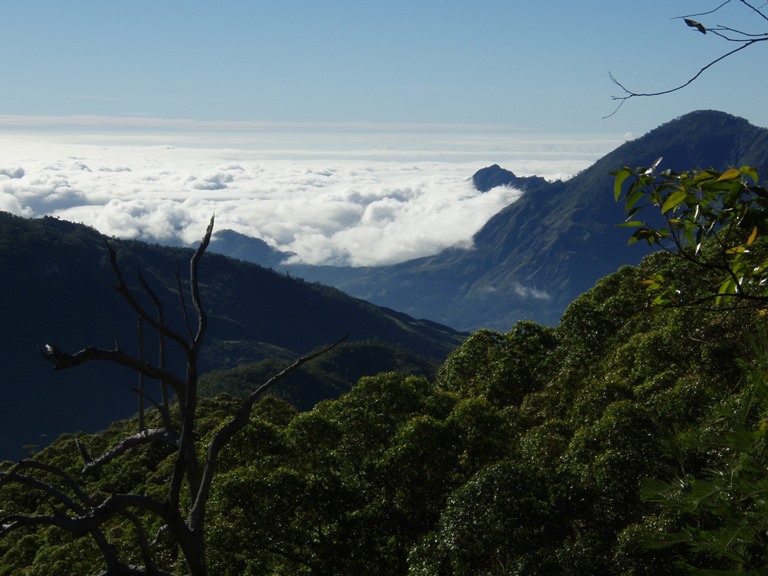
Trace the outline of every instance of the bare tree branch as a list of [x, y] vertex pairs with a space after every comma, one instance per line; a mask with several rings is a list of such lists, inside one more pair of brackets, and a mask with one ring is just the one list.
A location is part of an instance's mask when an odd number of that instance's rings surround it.
[[188, 309], [184, 295], [183, 285], [178, 265], [176, 271], [176, 275], [177, 291], [180, 303], [180, 308], [182, 312], [184, 323], [189, 339], [192, 340], [193, 336], [192, 330], [190, 322]]
[[120, 456], [132, 448], [141, 445], [153, 443], [162, 443], [178, 450], [178, 437], [175, 433], [164, 428], [157, 428], [155, 429], [146, 429], [125, 438], [99, 457], [84, 462], [83, 472], [88, 472], [111, 461]]
[[41, 351], [41, 357], [53, 364], [55, 370], [63, 370], [78, 366], [95, 361], [106, 361], [125, 366], [135, 371], [140, 372], [151, 378], [168, 383], [177, 393], [182, 393], [185, 383], [171, 372], [162, 369], [129, 355], [118, 349], [109, 350], [101, 348], [85, 348], [73, 354], [64, 352], [54, 345], [48, 343]]
[[[709, 27], [691, 18], [709, 15], [719, 11], [733, 0], [726, 0], [712, 10], [678, 17], [683, 20], [686, 25], [704, 34], [709, 32], [727, 41], [741, 44], [737, 47], [728, 51], [699, 68], [699, 70], [685, 81], [671, 88], [653, 92], [640, 92], [628, 89], [624, 83], [618, 81], [614, 75], [609, 72], [610, 80], [622, 90], [623, 94], [610, 96], [612, 100], [618, 103], [611, 113], [602, 118], [606, 119], [614, 116], [628, 100], [640, 97], [653, 97], [665, 95], [679, 91], [694, 83], [701, 75], [715, 65], [743, 50], [751, 47], [756, 44], [768, 41], [768, 33], [751, 33], [728, 26], [722, 25]], [[763, 11], [746, 0], [739, 0], [739, 2], [768, 23], [768, 16]]]
[[[198, 388], [197, 356], [207, 330], [207, 316], [203, 307], [199, 289], [198, 273], [200, 260], [204, 254], [210, 242], [215, 220], [212, 216], [200, 244], [190, 260], [190, 287], [192, 302], [198, 321], [197, 331], [190, 345], [185, 349], [187, 356], [186, 385], [184, 389], [184, 395], [179, 397], [182, 419], [179, 447], [172, 474], [168, 499], [176, 510], [180, 505], [180, 497], [182, 486], [185, 480], [189, 489], [190, 500], [194, 501], [195, 496], [199, 491], [204, 473], [200, 461], [195, 443], [195, 429]], [[196, 537], [198, 537], [202, 547], [202, 529]]]
[[[144, 374], [140, 372], [138, 375], [139, 377], [139, 383], [137, 395], [138, 403], [138, 427], [140, 432], [144, 430], [146, 426], [145, 419], [145, 378]], [[144, 362], [144, 349], [143, 326], [143, 320], [139, 317], [137, 321], [138, 353], [138, 359], [140, 362]]]
[[[34, 461], [26, 460], [20, 462], [8, 473], [0, 474], [0, 485], [9, 482], [17, 483], [46, 494], [55, 502], [66, 507], [75, 514], [82, 517], [88, 513], [88, 507], [95, 505], [94, 501], [84, 494], [72, 477], [57, 467]], [[69, 531], [76, 535], [81, 533], [71, 529], [69, 523], [72, 519], [54, 506], [52, 514], [48, 515], [34, 515], [12, 514], [0, 519], [0, 535], [25, 526], [53, 525]], [[115, 549], [108, 542], [99, 525], [87, 529], [84, 533], [90, 533], [101, 552], [107, 566], [107, 574], [120, 574], [124, 565], [119, 562]], [[62, 479], [67, 487], [71, 489], [80, 503], [76, 501], [52, 484], [19, 472], [24, 469], [36, 469], [49, 473]]]
[[136, 299], [126, 282], [117, 261], [117, 255], [115, 251], [109, 243], [105, 241], [108, 251], [111, 265], [118, 282], [116, 289], [126, 300], [134, 310], [156, 330], [174, 340], [183, 350], [187, 351], [189, 346], [185, 339], [177, 333], [169, 328], [166, 324], [161, 324], [154, 319]]
[[[173, 429], [170, 417], [168, 386], [167, 382], [160, 382], [161, 388], [162, 404], [158, 405], [156, 402], [152, 401], [156, 408], [163, 418], [164, 425], [169, 431]], [[165, 316], [164, 307], [161, 300], [151, 288], [142, 274], [138, 276], [143, 288], [155, 305], [157, 316], [157, 323], [160, 325], [165, 325]], [[166, 367], [165, 333], [158, 331], [158, 367], [164, 371]], [[177, 270], [177, 280], [180, 284], [178, 277], [178, 267]], [[186, 319], [186, 311], [184, 313]]]
[[74, 535], [79, 536], [96, 530], [108, 520], [133, 508], [141, 509], [152, 513], [161, 518], [169, 518], [168, 510], [164, 504], [148, 496], [139, 494], [113, 494], [97, 506], [86, 509], [76, 504], [64, 494], [59, 492], [51, 485], [33, 478], [21, 475], [15, 475], [13, 481], [41, 490], [47, 494], [55, 497], [57, 501], [67, 506], [78, 515], [69, 516], [56, 509], [49, 515], [11, 515], [3, 518], [0, 528], [0, 534], [11, 531], [24, 526], [49, 525], [58, 527]]
[[768, 22], [768, 15], [765, 14], [761, 9], [754, 6], [750, 3], [745, 0], [740, 0], [740, 2], [746, 6], [754, 12], [760, 17]]
[[731, 2], [731, 0], [726, 0], [715, 8], [711, 10], [699, 13], [691, 14], [684, 16], [676, 17], [676, 19], [680, 19], [697, 17], [709, 15], [718, 11], [725, 6]]
[[602, 118], [605, 119], [612, 117], [618, 112], [626, 101], [636, 97], [651, 97], [664, 95], [679, 91], [685, 88], [694, 82], [707, 70], [716, 64], [738, 52], [742, 51], [756, 43], [768, 40], [768, 37], [749, 41], [734, 49], [724, 54], [700, 68], [698, 72], [683, 83], [670, 89], [655, 92], [643, 93], [631, 91], [616, 79], [613, 75], [609, 73], [610, 78], [613, 83], [623, 90], [625, 94], [622, 96], [611, 96], [612, 100], [620, 102], [610, 114]]
[[[139, 279], [144, 291], [155, 304], [157, 316], [153, 318], [138, 301], [125, 281], [114, 250], [108, 245], [110, 259], [118, 284], [116, 288], [138, 315], [139, 349], [138, 357], [126, 354], [117, 342], [112, 350], [89, 346], [71, 355], [48, 343], [39, 353], [59, 371], [95, 361], [103, 361], [128, 367], [144, 377], [151, 378], [171, 387], [177, 396], [180, 424], [177, 430], [171, 419], [166, 391], [160, 407], [140, 388], [138, 392], [142, 399], [149, 398], [158, 410], [162, 421], [162, 427], [148, 429], [142, 426], [138, 433], [124, 438], [95, 458], [82, 442], [74, 442], [83, 461], [82, 474], [91, 472], [124, 455], [137, 446], [152, 444], [168, 445], [175, 454], [165, 496], [162, 500], [144, 494], [122, 493], [97, 498], [89, 496], [77, 480], [59, 468], [34, 460], [22, 460], [9, 471], [0, 473], [0, 487], [14, 482], [46, 497], [50, 513], [12, 513], [0, 519], [0, 535], [25, 526], [55, 526], [76, 536], [91, 535], [100, 549], [106, 566], [103, 576], [141, 575], [148, 576], [169, 576], [154, 565], [152, 548], [158, 541], [150, 542], [140, 512], [149, 514], [162, 525], [158, 533], [168, 534], [183, 555], [192, 576], [207, 576], [204, 534], [207, 506], [219, 454], [235, 434], [248, 424], [254, 404], [269, 389], [300, 366], [336, 347], [345, 338], [300, 358], [264, 383], [243, 400], [235, 413], [207, 444], [205, 461], [201, 462], [199, 440], [196, 429], [196, 412], [198, 401], [198, 355], [206, 335], [208, 323], [199, 288], [199, 263], [209, 244], [214, 224], [212, 217], [201, 242], [191, 259], [189, 286], [192, 307], [197, 318], [197, 330], [188, 340], [168, 327], [160, 300], [141, 274]], [[116, 516], [132, 523], [135, 529], [136, 545], [144, 563], [143, 567], [130, 566], [119, 561], [117, 549], [109, 543], [101, 529]], [[183, 378], [165, 369], [164, 338], [178, 343], [186, 359], [186, 372]], [[160, 365], [156, 366], [144, 358], [144, 337], [142, 332], [145, 324], [156, 331], [160, 339]], [[185, 322], [189, 326], [181, 282], [176, 274]], [[190, 497], [182, 498], [181, 489], [186, 489]]]
[[[178, 432], [175, 428], [171, 419], [169, 407], [167, 400], [167, 392], [164, 396], [163, 404], [159, 404], [151, 395], [144, 393], [144, 397], [150, 402], [157, 411], [160, 416], [163, 423], [163, 428], [178, 438]], [[135, 392], [139, 393], [140, 391], [134, 388]], [[165, 388], [166, 384], [162, 383]]]
[[200, 244], [190, 260], [190, 287], [193, 300], [193, 304], [198, 320], [198, 328], [194, 340], [194, 344], [199, 345], [203, 338], [207, 329], [207, 316], [203, 308], [202, 301], [200, 297], [198, 275], [199, 263], [210, 242], [211, 237], [214, 225], [214, 217], [212, 216], [203, 238]]
[[232, 438], [248, 424], [251, 412], [256, 401], [275, 384], [307, 362], [327, 353], [343, 342], [349, 335], [345, 335], [337, 341], [314, 352], [298, 359], [280, 372], [269, 379], [247, 397], [232, 417], [213, 437], [209, 443], [204, 475], [192, 509], [191, 520], [192, 527], [202, 523], [204, 513], [220, 451]]

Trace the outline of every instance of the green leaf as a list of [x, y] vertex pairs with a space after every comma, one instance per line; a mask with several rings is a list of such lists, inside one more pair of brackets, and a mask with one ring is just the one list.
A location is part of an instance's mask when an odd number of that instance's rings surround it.
[[717, 181], [732, 180], [740, 176], [741, 172], [738, 169], [732, 168], [725, 172], [720, 175], [717, 179]]
[[653, 306], [657, 306], [661, 307], [669, 305], [671, 302], [671, 300], [663, 294], [659, 294], [651, 303]]
[[632, 186], [628, 192], [625, 203], [625, 212], [629, 212], [637, 202], [637, 201], [644, 196], [645, 192], [641, 187], [637, 186]]
[[661, 213], [665, 213], [675, 208], [686, 198], [687, 194], [685, 190], [678, 190], [667, 197], [661, 209]]
[[633, 220], [631, 221], [625, 222], [618, 225], [620, 227], [640, 227], [645, 225], [646, 224], [642, 221], [637, 220]]
[[734, 279], [730, 278], [724, 281], [721, 285], [719, 289], [718, 294], [732, 294], [736, 292], [736, 283]]
[[633, 233], [633, 237], [637, 240], [645, 240], [652, 244], [658, 241], [660, 237], [659, 233], [649, 228], [641, 227]]
[[622, 186], [624, 182], [633, 172], [627, 168], [623, 168], [615, 173], [614, 192], [615, 201], [618, 201], [619, 197], [621, 196]]
[[625, 222], [627, 222], [633, 219], [636, 214], [643, 208], [638, 206], [627, 211], [626, 215]]
[[717, 296], [715, 300], [716, 304], [720, 304], [726, 296], [732, 296], [736, 294], [737, 290], [737, 285], [735, 279], [729, 278], [720, 285]]
[[698, 185], [704, 182], [712, 180], [716, 176], [710, 171], [702, 171], [697, 173], [696, 173], [693, 179], [693, 184]]
[[749, 166], [744, 166], [740, 168], [740, 173], [751, 178], [756, 185], [758, 181], [758, 174], [757, 170], [753, 167]]

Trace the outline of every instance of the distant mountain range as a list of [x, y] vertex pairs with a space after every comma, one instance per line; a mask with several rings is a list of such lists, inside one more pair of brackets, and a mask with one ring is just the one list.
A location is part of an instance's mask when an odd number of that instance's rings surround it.
[[[103, 237], [93, 229], [53, 218], [25, 219], [0, 211], [0, 318], [3, 324], [0, 333], [0, 458], [19, 457], [22, 444], [45, 444], [64, 431], [94, 431], [135, 413], [137, 376], [124, 368], [99, 363], [55, 373], [37, 350], [49, 342], [70, 353], [87, 346], [114, 347], [117, 342], [126, 352], [137, 351], [137, 316], [112, 287], [115, 283]], [[371, 371], [392, 370], [408, 364], [423, 372], [428, 364], [437, 365], [467, 335], [350, 297], [335, 289], [310, 283], [252, 264], [207, 252], [200, 264], [201, 290], [211, 326], [200, 363], [201, 371], [222, 370], [269, 359], [290, 360], [349, 333], [350, 351], [345, 357], [364, 358]], [[185, 279], [191, 254], [190, 249], [164, 247], [133, 241], [109, 240], [117, 252], [126, 281], [137, 286], [139, 270], [163, 301], [167, 316], [179, 332], [186, 333], [177, 291], [176, 271]], [[304, 408], [320, 398], [339, 394], [353, 385], [366, 368], [358, 366], [353, 371], [325, 380], [323, 391], [301, 389], [302, 383], [295, 378], [291, 386], [291, 399]], [[147, 355], [156, 354], [157, 342], [147, 334]], [[312, 383], [323, 379], [314, 375]]]
[[[289, 397], [303, 408], [322, 398], [342, 392], [369, 368], [377, 371], [407, 367], [424, 372], [454, 349], [467, 334], [445, 326], [468, 330], [487, 327], [506, 332], [520, 318], [554, 325], [571, 300], [621, 265], [637, 263], [647, 249], [638, 244], [627, 248], [627, 230], [615, 227], [624, 217], [621, 205], [614, 203], [612, 172], [624, 165], [647, 166], [662, 155], [662, 169], [717, 168], [749, 164], [768, 174], [768, 131], [725, 113], [704, 110], [683, 116], [623, 145], [568, 181], [549, 182], [539, 177], [519, 177], [495, 164], [475, 173], [473, 183], [481, 191], [505, 184], [524, 191], [521, 198], [495, 215], [473, 238], [473, 248], [450, 248], [435, 255], [390, 266], [362, 268], [284, 266], [286, 256], [258, 240], [226, 231], [217, 232], [210, 251], [226, 252], [239, 260], [208, 253], [201, 262], [201, 288], [212, 326], [201, 364], [201, 372], [217, 371], [207, 386], [212, 391], [247, 385], [272, 368], [263, 361], [290, 359], [350, 332], [351, 347], [324, 362], [332, 376], [318, 368], [303, 384], [301, 379], [290, 382]], [[127, 370], [99, 364], [56, 373], [39, 356], [38, 347], [50, 342], [69, 352], [88, 346], [113, 347], [117, 341], [125, 351], [137, 350], [135, 314], [110, 286], [115, 283], [102, 236], [93, 229], [52, 218], [28, 220], [0, 212], [0, 314], [3, 329], [0, 333], [0, 458], [19, 457], [22, 444], [43, 444], [64, 431], [95, 430], [134, 413], [136, 376]], [[111, 239], [127, 280], [136, 285], [139, 269], [160, 296], [179, 330], [184, 330], [176, 287], [176, 269], [185, 275], [191, 250]], [[222, 371], [261, 362], [258, 366], [229, 374]], [[271, 270], [242, 260], [253, 260], [283, 272]], [[338, 371], [341, 365], [354, 366], [342, 375]], [[334, 285], [355, 298], [323, 284]]]
[[642, 245], [627, 246], [628, 232], [615, 226], [624, 220], [622, 206], [614, 202], [612, 172], [623, 166], [649, 166], [661, 155], [661, 169], [723, 168], [748, 164], [768, 175], [768, 130], [750, 125], [746, 120], [716, 111], [696, 111], [669, 122], [639, 138], [626, 143], [567, 181], [549, 182], [539, 177], [519, 177], [495, 164], [478, 172], [472, 177], [476, 188], [483, 191], [502, 185], [517, 187], [524, 192], [521, 198], [492, 217], [473, 239], [473, 248], [449, 248], [437, 254], [389, 266], [357, 268], [279, 264], [285, 254], [251, 250], [253, 240], [231, 234], [214, 249], [289, 271], [292, 275], [338, 287], [345, 292], [382, 306], [390, 307], [419, 318], [427, 318], [465, 331], [485, 327], [505, 331], [522, 318], [555, 325], [568, 304], [597, 281], [623, 264], [636, 264], [648, 249]]

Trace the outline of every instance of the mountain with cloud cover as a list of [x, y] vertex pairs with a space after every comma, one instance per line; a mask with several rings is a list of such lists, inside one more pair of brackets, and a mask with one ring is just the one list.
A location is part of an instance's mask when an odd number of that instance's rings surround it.
[[578, 295], [623, 264], [636, 264], [649, 248], [640, 243], [627, 247], [628, 231], [615, 225], [624, 221], [623, 206], [614, 202], [612, 172], [623, 166], [648, 166], [662, 156], [661, 169], [723, 168], [747, 164], [757, 167], [761, 174], [768, 174], [768, 131], [728, 114], [715, 111], [696, 111], [669, 122], [639, 138], [625, 143], [567, 181], [549, 182], [537, 177], [520, 177], [496, 165], [477, 171], [472, 180], [478, 189], [487, 190], [497, 186], [513, 186], [525, 192], [518, 200], [496, 214], [474, 235], [472, 246], [449, 248], [437, 254], [390, 266], [359, 268], [297, 266], [287, 267], [294, 275], [332, 285], [352, 295], [421, 318], [427, 318], [465, 331], [486, 327], [506, 332], [517, 320], [528, 319], [550, 325], [556, 324], [567, 305]]
[[[55, 373], [38, 351], [48, 343], [70, 353], [89, 346], [111, 349], [116, 346], [133, 355], [137, 352], [137, 315], [113, 287], [116, 282], [102, 235], [88, 227], [53, 218], [27, 219], [0, 211], [0, 315], [3, 325], [0, 341], [3, 369], [0, 378], [0, 458], [19, 457], [22, 445], [46, 444], [64, 431], [97, 430], [118, 419], [129, 417], [137, 410], [136, 374], [119, 366], [97, 363]], [[200, 360], [201, 373], [270, 360], [290, 360], [349, 334], [348, 344], [360, 353], [375, 357], [366, 364], [375, 371], [398, 369], [403, 362], [421, 367], [440, 362], [466, 335], [430, 322], [420, 321], [348, 296], [335, 289], [312, 284], [255, 265], [207, 252], [200, 263], [200, 288], [209, 319], [209, 330]], [[163, 302], [166, 316], [177, 332], [186, 334], [177, 288], [177, 269], [181, 280], [186, 279], [191, 250], [112, 239], [124, 277], [141, 298], [145, 294], [138, 285], [139, 271]], [[342, 378], [334, 380], [337, 390], [299, 390], [295, 382], [291, 394], [296, 404], [305, 409], [309, 398], [338, 396], [362, 374], [357, 372], [340, 385]], [[147, 358], [156, 357], [157, 343], [147, 327], [145, 337]], [[156, 383], [147, 383], [152, 398], [159, 399]], [[169, 365], [180, 365], [181, 358], [172, 356], [169, 344]], [[144, 304], [154, 311], [151, 301]]]

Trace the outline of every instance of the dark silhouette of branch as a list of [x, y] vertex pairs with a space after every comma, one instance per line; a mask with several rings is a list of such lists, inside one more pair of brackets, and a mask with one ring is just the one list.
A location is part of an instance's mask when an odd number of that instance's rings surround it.
[[151, 378], [167, 383], [178, 393], [183, 392], [185, 382], [172, 373], [140, 360], [128, 354], [117, 348], [111, 350], [100, 348], [85, 348], [73, 354], [66, 353], [54, 345], [47, 343], [40, 353], [44, 359], [52, 363], [55, 370], [64, 370], [95, 361], [104, 361], [122, 365]]
[[726, 0], [715, 8], [711, 10], [679, 17], [677, 18], [691, 18], [709, 15], [718, 11], [726, 5], [732, 1], [730, 0]]
[[213, 478], [215, 474], [218, 457], [221, 450], [232, 438], [248, 424], [251, 412], [256, 401], [279, 381], [306, 363], [332, 350], [348, 338], [348, 334], [333, 343], [298, 359], [280, 372], [269, 379], [247, 397], [240, 406], [235, 414], [213, 437], [209, 443], [204, 474], [199, 491], [196, 496], [191, 515], [193, 526], [202, 522]]
[[75, 497], [82, 505], [91, 506], [96, 504], [80, 487], [78, 482], [71, 476], [59, 468], [42, 462], [27, 459], [19, 461], [9, 472], [0, 473], [0, 486], [13, 482], [27, 485], [38, 489], [48, 494], [69, 507], [77, 510], [79, 505], [51, 484], [42, 482], [33, 477], [23, 473], [27, 470], [34, 470], [50, 474], [59, 477], [66, 487], [71, 490]]
[[[138, 432], [124, 438], [100, 455], [93, 456], [86, 445], [76, 440], [75, 444], [83, 461], [82, 474], [95, 471], [139, 446], [157, 444], [169, 447], [173, 463], [165, 495], [162, 499], [142, 494], [120, 493], [102, 497], [89, 496], [78, 480], [60, 469], [37, 460], [23, 460], [6, 472], [0, 472], [0, 486], [15, 483], [46, 497], [52, 511], [40, 514], [12, 513], [0, 519], [0, 535], [24, 527], [55, 526], [76, 536], [91, 535], [101, 551], [106, 567], [103, 576], [169, 576], [154, 565], [152, 550], [159, 540], [149, 541], [142, 517], [149, 514], [160, 527], [157, 535], [166, 534], [182, 553], [191, 576], [208, 576], [204, 536], [207, 506], [219, 454], [231, 439], [248, 424], [253, 407], [266, 391], [302, 365], [335, 348], [347, 337], [300, 358], [265, 382], [242, 401], [236, 412], [214, 435], [202, 452], [196, 429], [198, 395], [198, 355], [207, 333], [208, 321], [199, 288], [199, 263], [209, 244], [215, 221], [212, 217], [202, 240], [190, 261], [189, 294], [198, 326], [192, 335], [180, 280], [177, 273], [179, 295], [189, 335], [189, 340], [167, 326], [161, 302], [144, 277], [140, 275], [140, 284], [155, 306], [156, 316], [151, 315], [138, 301], [125, 281], [114, 249], [107, 244], [111, 262], [118, 284], [116, 288], [138, 315], [139, 351], [137, 357], [125, 353], [117, 342], [114, 349], [89, 347], [70, 354], [49, 343], [39, 352], [58, 371], [97, 361], [108, 362], [128, 367], [144, 377], [151, 378], [171, 387], [175, 393], [178, 405], [179, 426], [173, 424], [165, 391], [160, 406], [140, 387], [138, 394], [152, 402], [160, 414], [162, 426], [157, 428], [140, 427]], [[117, 549], [109, 543], [102, 527], [117, 516], [133, 524], [136, 544], [145, 566], [139, 567], [120, 562]], [[186, 370], [183, 377], [165, 369], [164, 339], [177, 342], [186, 357]], [[155, 330], [160, 338], [160, 366], [154, 365], [143, 357], [145, 324]], [[182, 488], [188, 491], [187, 498], [181, 495]]]
[[[74, 479], [58, 467], [30, 460], [23, 460], [6, 473], [0, 473], [0, 485], [13, 482], [45, 494], [55, 502], [72, 512], [72, 517], [59, 508], [53, 506], [53, 512], [48, 515], [35, 515], [11, 514], [0, 519], [0, 535], [22, 527], [47, 525], [59, 527], [76, 535], [90, 533], [102, 553], [107, 569], [103, 574], [108, 575], [132, 574], [159, 575], [166, 573], [155, 570], [152, 563], [147, 564], [149, 570], [143, 570], [123, 564], [118, 559], [115, 550], [108, 542], [100, 527], [104, 522], [100, 522], [91, 525], [82, 521], [92, 514], [95, 502], [84, 493]], [[45, 472], [61, 479], [66, 487], [71, 490], [79, 502], [74, 499], [52, 484], [23, 473], [27, 469]], [[126, 510], [121, 513], [136, 517]]]
[[[699, 68], [697, 72], [683, 82], [671, 88], [653, 92], [642, 92], [631, 90], [623, 83], [618, 80], [613, 74], [609, 72], [610, 80], [622, 90], [623, 94], [610, 96], [612, 100], [619, 103], [611, 113], [602, 118], [606, 119], [614, 116], [628, 100], [640, 97], [653, 97], [665, 95], [682, 90], [698, 80], [707, 70], [726, 59], [756, 44], [768, 41], [768, 32], [758, 33], [751, 33], [731, 27], [722, 25], [708, 27], [692, 18], [709, 15], [719, 11], [733, 0], [726, 0], [712, 10], [678, 17], [689, 27], [705, 35], [709, 32], [728, 42], [739, 43], [738, 47], [728, 51]], [[738, 1], [768, 23], [768, 16], [761, 9], [744, 0]]]
[[[27, 460], [19, 462], [10, 472], [0, 474], [0, 485], [7, 483], [16, 483], [45, 494], [60, 506], [54, 506], [51, 514], [11, 514], [0, 519], [0, 535], [24, 527], [55, 526], [76, 536], [90, 534], [98, 546], [107, 567], [104, 576], [112, 576], [126, 574], [150, 576], [172, 576], [168, 572], [157, 569], [152, 561], [148, 542], [143, 528], [137, 517], [131, 512], [132, 508], [147, 510], [161, 517], [167, 516], [163, 504], [143, 495], [113, 495], [97, 506], [91, 498], [84, 494], [75, 480], [57, 467], [34, 461]], [[109, 543], [101, 529], [102, 525], [117, 514], [125, 517], [135, 525], [140, 540], [139, 545], [146, 564], [144, 569], [119, 562], [116, 551]], [[79, 502], [74, 499], [52, 484], [20, 472], [25, 469], [35, 469], [49, 473], [62, 479], [67, 487], [72, 490]], [[68, 514], [61, 508], [68, 510]]]
[[[165, 316], [164, 307], [161, 300], [151, 288], [142, 274], [139, 274], [139, 280], [145, 292], [153, 302], [155, 306], [157, 314], [157, 323], [160, 325], [165, 325]], [[154, 400], [153, 403], [161, 415], [167, 429], [171, 430], [172, 426], [170, 418], [170, 410], [169, 406], [170, 402], [167, 383], [161, 382], [161, 388], [162, 402], [159, 406]], [[158, 331], [158, 366], [164, 370], [166, 366], [165, 339], [166, 337], [164, 333]], [[178, 267], [177, 269], [177, 281], [178, 279]]]
[[167, 510], [163, 503], [148, 496], [137, 494], [113, 494], [97, 506], [85, 509], [74, 503], [65, 495], [56, 493], [56, 489], [50, 485], [39, 480], [19, 475], [12, 480], [39, 489], [51, 496], [55, 496], [57, 501], [66, 505], [78, 514], [70, 517], [56, 508], [51, 515], [12, 515], [3, 519], [3, 524], [0, 528], [0, 534], [22, 526], [50, 525], [58, 527], [77, 536], [97, 530], [107, 521], [124, 511], [136, 508], [150, 512], [162, 518], [168, 517]]
[[711, 61], [700, 69], [699, 71], [682, 84], [672, 88], [655, 92], [642, 93], [629, 90], [611, 74], [609, 72], [609, 77], [613, 83], [623, 90], [624, 95], [618, 96], [615, 95], [611, 96], [612, 100], [620, 102], [610, 114], [603, 117], [605, 119], [612, 117], [619, 111], [626, 101], [636, 97], [652, 97], [665, 95], [682, 90], [694, 82], [707, 70], [718, 63], [734, 54], [743, 50], [756, 43], [768, 40], [768, 37], [749, 41], [735, 49], [730, 51]]
[[178, 437], [175, 433], [164, 428], [157, 428], [155, 429], [146, 429], [135, 434], [125, 438], [102, 455], [94, 459], [86, 460], [84, 463], [83, 472], [88, 472], [111, 461], [120, 456], [130, 449], [136, 446], [152, 443], [161, 443], [176, 449], [178, 448]]
[[[139, 381], [137, 394], [138, 404], [138, 427], [140, 432], [144, 430], [146, 426], [145, 419], [145, 377], [143, 373], [138, 373]], [[138, 353], [138, 357], [139, 361], [144, 362], [144, 347], [143, 326], [143, 322], [141, 318], [138, 318], [137, 323]]]
[[115, 288], [139, 315], [142, 318], [150, 324], [154, 329], [172, 339], [185, 351], [188, 349], [189, 345], [183, 337], [171, 329], [165, 324], [161, 324], [153, 318], [139, 302], [135, 297], [125, 281], [122, 271], [117, 262], [117, 256], [116, 252], [109, 243], [105, 241], [106, 246], [108, 250], [111, 266], [119, 284]]
[[[168, 499], [174, 510], [181, 508], [181, 491], [185, 481], [189, 492], [189, 497], [192, 502], [200, 489], [202, 478], [204, 474], [195, 443], [195, 429], [198, 394], [198, 382], [197, 361], [199, 350], [207, 330], [207, 318], [200, 296], [198, 275], [199, 263], [209, 244], [214, 224], [213, 216], [201, 241], [190, 261], [190, 288], [192, 303], [198, 322], [197, 331], [191, 343], [185, 349], [187, 361], [186, 384], [182, 395], [178, 395], [182, 420], [177, 456], [175, 460], [169, 487]], [[204, 573], [205, 569], [203, 533], [202, 525], [190, 522], [184, 535], [186, 539], [179, 544], [185, 549], [185, 553], [191, 569], [195, 570], [194, 563], [200, 564], [199, 569]]]
[[190, 322], [188, 309], [184, 295], [183, 284], [178, 266], [176, 267], [176, 275], [177, 291], [180, 303], [180, 309], [181, 309], [187, 334], [190, 340], [193, 338], [193, 334]]
[[[145, 399], [149, 401], [157, 411], [162, 420], [164, 429], [178, 436], [178, 434], [172, 421], [169, 408], [169, 404], [167, 402], [167, 392], [164, 396], [163, 404], [159, 404], [153, 397], [145, 392], [144, 395]], [[140, 392], [137, 388], [132, 389], [138, 394]], [[165, 383], [163, 383], [163, 387], [166, 387]]]

